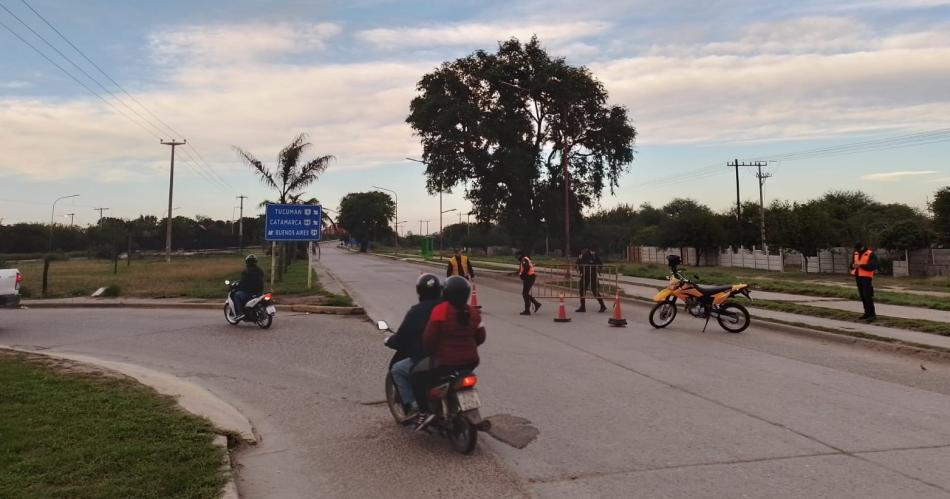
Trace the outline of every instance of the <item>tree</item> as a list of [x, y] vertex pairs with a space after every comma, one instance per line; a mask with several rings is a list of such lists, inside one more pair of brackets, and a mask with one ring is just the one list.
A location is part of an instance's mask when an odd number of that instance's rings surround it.
[[[242, 159], [257, 175], [262, 183], [276, 191], [278, 195], [278, 203], [283, 204], [289, 204], [294, 197], [299, 200], [303, 190], [317, 180], [320, 174], [326, 170], [330, 161], [335, 158], [331, 155], [321, 156], [301, 163], [302, 154], [313, 145], [306, 141], [309, 136], [305, 133], [301, 133], [288, 145], [279, 152], [276, 164], [273, 169], [269, 168], [253, 155], [245, 150], [234, 146]], [[286, 246], [282, 245], [280, 270], [282, 274], [286, 269]]]
[[719, 221], [718, 217], [707, 207], [689, 199], [682, 199], [678, 198], [667, 204], [662, 210], [668, 217], [661, 223], [659, 233], [661, 245], [669, 248], [682, 247], [696, 247], [696, 265], [699, 265], [702, 254], [706, 251], [721, 246], [725, 240], [725, 231]]
[[395, 214], [395, 204], [390, 195], [377, 191], [348, 193], [340, 202], [338, 222], [355, 239], [360, 242], [362, 253], [367, 251], [369, 240], [375, 236], [380, 236], [390, 231], [389, 222]]
[[933, 233], [919, 220], [915, 219], [907, 219], [891, 225], [882, 232], [880, 238], [880, 246], [887, 249], [905, 251], [919, 249], [928, 247], [933, 237]]
[[944, 187], [935, 193], [933, 201], [930, 202], [929, 207], [933, 215], [933, 222], [935, 231], [939, 240], [942, 244], [946, 244], [950, 243], [950, 187]]
[[550, 58], [536, 37], [525, 45], [513, 38], [500, 44], [497, 53], [491, 54], [481, 50], [451, 62], [422, 77], [417, 86], [420, 94], [412, 100], [407, 121], [422, 141], [429, 192], [448, 191], [462, 183], [479, 222], [499, 222], [510, 234], [518, 234], [521, 245], [534, 244], [540, 234], [542, 218], [553, 224], [564, 219], [561, 156], [566, 149], [571, 190], [570, 216], [579, 220], [582, 208], [592, 206], [606, 188], [613, 190], [633, 159], [636, 133], [624, 107], [607, 105], [607, 92], [586, 67], [570, 67], [563, 58]]

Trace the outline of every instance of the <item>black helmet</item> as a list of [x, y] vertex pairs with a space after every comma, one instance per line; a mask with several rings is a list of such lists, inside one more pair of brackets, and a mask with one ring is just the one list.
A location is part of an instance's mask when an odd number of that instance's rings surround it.
[[453, 305], [458, 307], [467, 304], [471, 291], [471, 287], [468, 280], [460, 276], [452, 276], [447, 279], [444, 286], [443, 297]]
[[436, 299], [440, 297], [442, 290], [442, 285], [438, 278], [434, 274], [423, 274], [417, 279], [416, 290], [420, 301]]
[[668, 264], [669, 266], [674, 269], [679, 266], [682, 262], [681, 256], [677, 255], [669, 255], [667, 256]]
[[253, 254], [249, 254], [245, 259], [245, 263], [249, 265], [253, 264], [257, 264], [257, 257]]

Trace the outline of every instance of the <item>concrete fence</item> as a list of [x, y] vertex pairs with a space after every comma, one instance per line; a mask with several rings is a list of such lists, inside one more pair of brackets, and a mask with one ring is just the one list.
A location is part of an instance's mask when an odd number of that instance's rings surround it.
[[785, 253], [781, 250], [776, 254], [770, 254], [762, 250], [740, 248], [736, 250], [729, 248], [720, 252], [718, 258], [720, 266], [755, 269], [759, 270], [784, 271], [785, 267], [785, 263], [784, 259]]

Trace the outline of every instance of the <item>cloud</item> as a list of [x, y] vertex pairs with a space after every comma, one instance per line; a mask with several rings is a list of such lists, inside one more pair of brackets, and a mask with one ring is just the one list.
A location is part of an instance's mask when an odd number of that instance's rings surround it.
[[13, 89], [20, 89], [29, 88], [33, 86], [32, 82], [22, 81], [9, 81], [7, 82], [0, 82], [0, 88]]
[[492, 48], [498, 41], [514, 37], [525, 40], [536, 34], [545, 42], [560, 43], [582, 39], [605, 32], [611, 25], [601, 21], [576, 21], [577, 22], [531, 23], [472, 23], [443, 26], [388, 28], [380, 28], [360, 31], [356, 34], [358, 38], [379, 48], [390, 49], [413, 47], [422, 47], [466, 45]]
[[861, 179], [865, 180], [893, 182], [901, 179], [907, 177], [930, 175], [937, 173], [936, 171], [896, 171], [894, 172], [878, 173], [863, 175]]
[[266, 56], [293, 54], [324, 50], [326, 40], [342, 33], [344, 28], [335, 23], [279, 23], [275, 24], [249, 23], [237, 25], [201, 25], [189, 26], [157, 32], [149, 36], [148, 41], [153, 57], [159, 63], [180, 63], [181, 58], [222, 64], [256, 59]]

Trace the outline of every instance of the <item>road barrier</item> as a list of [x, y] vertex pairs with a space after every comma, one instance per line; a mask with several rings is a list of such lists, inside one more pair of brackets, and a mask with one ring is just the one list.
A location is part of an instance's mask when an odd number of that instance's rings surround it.
[[617, 266], [599, 265], [565, 265], [548, 265], [536, 268], [536, 281], [532, 294], [537, 298], [595, 298], [613, 295], [619, 291], [619, 270]]

